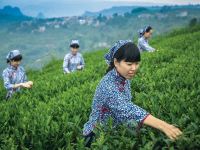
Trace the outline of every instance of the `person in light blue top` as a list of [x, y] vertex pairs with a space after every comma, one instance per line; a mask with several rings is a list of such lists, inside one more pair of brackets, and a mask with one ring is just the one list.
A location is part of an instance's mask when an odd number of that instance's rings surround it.
[[64, 73], [67, 74], [73, 72], [77, 70], [81, 70], [84, 69], [85, 65], [85, 64], [82, 54], [78, 52], [79, 46], [80, 48], [79, 41], [77, 40], [72, 40], [70, 45], [71, 51], [70, 53], [69, 53], [64, 57], [63, 68]]
[[21, 88], [31, 88], [33, 86], [33, 82], [32, 81], [28, 81], [27, 78], [24, 68], [21, 66], [20, 65], [22, 58], [22, 56], [19, 50], [14, 50], [10, 52], [9, 52], [6, 58], [7, 59], [8, 67], [4, 70], [2, 75], [4, 83], [4, 87], [6, 88], [7, 92], [6, 99], [10, 99], [13, 94], [14, 93], [20, 91]]
[[94, 130], [98, 123], [104, 127], [105, 127], [109, 118], [113, 118], [114, 126], [117, 127], [117, 125], [125, 123], [131, 125], [131, 121], [132, 122], [138, 123], [138, 127], [140, 127], [144, 124], [160, 130], [164, 132], [168, 137], [172, 139], [176, 139], [182, 132], [177, 128], [153, 116], [147, 111], [140, 107], [134, 104], [131, 93], [131, 86], [130, 79], [134, 77], [139, 67], [140, 57], [140, 52], [137, 46], [129, 40], [120, 40], [113, 46], [105, 56], [106, 62], [108, 63], [109, 67], [106, 74], [102, 79], [98, 85], [95, 92], [94, 96], [90, 115], [88, 121], [84, 124], [83, 133], [85, 140], [85, 146], [90, 147], [92, 142], [95, 135]]
[[153, 30], [151, 26], [147, 26], [143, 29], [140, 29], [139, 32], [138, 47], [140, 51], [141, 52], [146, 51], [151, 52], [155, 51], [155, 48], [151, 47], [148, 42], [149, 38], [151, 38], [152, 34], [153, 34]]

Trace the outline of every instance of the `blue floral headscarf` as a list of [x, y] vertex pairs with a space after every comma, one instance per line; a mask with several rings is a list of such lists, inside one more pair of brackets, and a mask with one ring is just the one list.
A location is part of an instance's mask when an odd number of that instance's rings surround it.
[[7, 60], [11, 60], [15, 57], [22, 54], [20, 52], [19, 50], [13, 50], [9, 52], [6, 57]]
[[133, 42], [130, 40], [120, 40], [116, 42], [112, 48], [110, 48], [108, 53], [107, 54], [106, 53], [104, 57], [105, 59], [107, 64], [110, 65], [113, 59], [115, 54], [121, 47], [130, 42]]

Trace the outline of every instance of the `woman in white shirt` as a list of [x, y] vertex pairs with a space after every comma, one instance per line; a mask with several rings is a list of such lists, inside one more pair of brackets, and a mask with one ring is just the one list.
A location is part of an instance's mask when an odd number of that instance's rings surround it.
[[155, 51], [155, 48], [151, 47], [148, 42], [148, 41], [151, 37], [153, 33], [153, 28], [151, 26], [147, 26], [143, 29], [140, 29], [139, 32], [138, 47], [140, 51], [141, 52], [146, 51], [151, 52]]

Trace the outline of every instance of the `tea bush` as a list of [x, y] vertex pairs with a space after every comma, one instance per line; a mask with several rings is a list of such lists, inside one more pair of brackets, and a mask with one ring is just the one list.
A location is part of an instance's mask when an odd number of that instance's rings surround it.
[[[129, 149], [188, 149], [200, 149], [200, 85], [200, 68], [200, 27], [197, 26], [190, 29], [189, 28], [178, 30], [164, 36], [159, 37], [154, 40], [152, 45], [160, 51], [153, 53], [143, 53], [141, 65], [138, 73], [132, 81], [132, 86], [133, 102], [142, 107], [154, 115], [178, 126], [183, 130], [183, 136], [177, 141], [171, 141], [162, 133], [149, 127], [144, 126], [138, 133], [133, 129], [128, 128], [124, 125], [114, 129], [112, 127], [112, 119], [109, 123], [109, 127], [104, 131], [100, 126], [96, 133], [96, 139], [92, 146], [92, 149], [108, 150]], [[22, 90], [22, 92], [13, 96], [12, 100], [6, 102], [4, 99], [6, 92], [3, 86], [3, 82], [1, 82], [0, 89], [0, 149], [69, 149], [84, 149], [84, 141], [82, 135], [82, 129], [84, 124], [88, 119], [91, 108], [91, 103], [96, 86], [105, 73], [107, 65], [102, 57], [107, 51], [105, 50], [84, 54], [86, 65], [86, 69], [81, 72], [76, 72], [65, 76], [62, 71], [62, 60], [54, 60], [40, 71], [28, 71], [28, 75], [29, 79], [34, 81], [34, 87], [30, 90]]]

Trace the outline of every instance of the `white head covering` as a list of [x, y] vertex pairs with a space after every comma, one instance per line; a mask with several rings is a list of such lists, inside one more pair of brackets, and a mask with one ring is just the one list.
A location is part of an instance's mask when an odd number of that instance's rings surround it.
[[70, 44], [70, 46], [74, 45], [78, 45], [79, 47], [79, 40], [72, 40]]
[[20, 52], [19, 50], [13, 50], [11, 51], [7, 54], [7, 55], [6, 59], [9, 60], [11, 60], [15, 57], [22, 54]]

